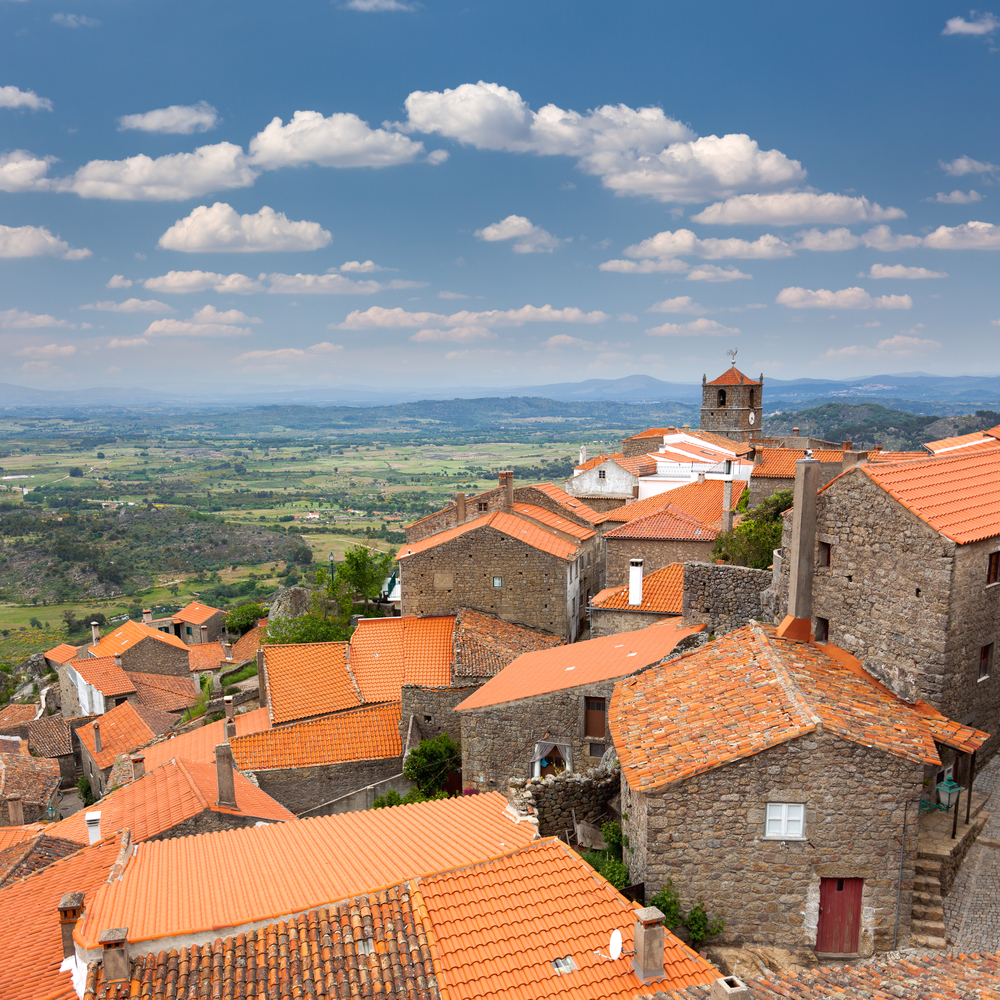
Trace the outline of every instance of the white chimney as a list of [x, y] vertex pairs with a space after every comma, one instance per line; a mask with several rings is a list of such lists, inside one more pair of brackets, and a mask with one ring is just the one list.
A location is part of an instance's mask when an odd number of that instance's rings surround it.
[[88, 833], [89, 843], [92, 845], [100, 841], [101, 837], [100, 831], [101, 815], [101, 811], [94, 811], [85, 813], [85, 819]]
[[226, 641], [223, 645], [223, 650], [226, 661], [232, 661], [232, 644]]
[[114, 662], [116, 666], [120, 668], [123, 666], [122, 657], [120, 653], [114, 653]]
[[585, 464], [587, 461], [587, 451], [586, 446], [581, 445], [579, 453], [579, 464]]
[[99, 626], [96, 621], [91, 621], [92, 636], [92, 640], [95, 645], [100, 642], [100, 635]]
[[101, 741], [100, 724], [96, 720], [93, 724], [93, 728], [95, 743], [95, 752], [99, 754], [102, 750], [102, 741]]
[[628, 602], [630, 606], [638, 606], [642, 604], [643, 559], [631, 559], [629, 569], [629, 595]]
[[732, 997], [749, 997], [750, 990], [745, 983], [736, 976], [728, 976], [716, 979], [712, 985], [709, 1000], [725, 1000]]
[[152, 613], [151, 609], [143, 609], [142, 614], [142, 620], [143, 624], [148, 624], [152, 622]]
[[704, 472], [699, 472], [697, 478], [697, 483], [704, 483], [706, 480], [706, 476]]

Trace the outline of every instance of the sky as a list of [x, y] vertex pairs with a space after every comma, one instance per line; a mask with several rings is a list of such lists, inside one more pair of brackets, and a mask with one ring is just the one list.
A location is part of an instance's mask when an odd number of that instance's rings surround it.
[[778, 378], [847, 378], [908, 370], [951, 375], [1000, 371], [1000, 217], [1000, 16], [950, 3], [651, 2], [431, 0], [201, 0], [0, 0], [0, 381], [35, 387], [272, 385], [420, 387], [509, 386], [643, 374], [685, 383], [721, 373], [733, 348], [743, 371]]

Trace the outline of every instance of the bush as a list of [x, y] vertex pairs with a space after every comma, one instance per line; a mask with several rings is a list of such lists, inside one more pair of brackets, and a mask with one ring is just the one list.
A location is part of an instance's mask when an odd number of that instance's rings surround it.
[[782, 490], [763, 500], [730, 532], [720, 534], [717, 538], [711, 554], [711, 559], [723, 559], [733, 564], [766, 570], [772, 564], [774, 550], [780, 547], [783, 527], [782, 513], [791, 507], [793, 502], [793, 490]]
[[611, 820], [602, 825], [601, 830], [602, 837], [606, 843], [609, 855], [619, 861], [623, 861], [623, 848], [629, 846], [627, 836], [623, 833], [620, 823], [616, 820]]
[[681, 926], [686, 919], [680, 904], [680, 899], [671, 879], [668, 879], [663, 889], [650, 900], [650, 905], [655, 907], [664, 913], [665, 919], [664, 923], [672, 931]]
[[628, 870], [623, 862], [611, 856], [606, 862], [601, 870], [602, 876], [617, 889], [621, 890], [630, 885], [630, 878]]
[[69, 476], [73, 478], [82, 478], [84, 474], [82, 467], [74, 466], [69, 469]]
[[717, 916], [714, 920], [710, 921], [702, 899], [700, 897], [686, 918], [685, 923], [691, 945], [697, 950], [698, 946], [709, 937], [717, 935], [723, 930], [725, 925], [723, 919]]
[[268, 644], [293, 644], [338, 641], [348, 641], [351, 631], [334, 618], [325, 618], [313, 613], [309, 613], [295, 618], [283, 618], [269, 619], [263, 641]]
[[85, 808], [94, 804], [97, 800], [93, 793], [88, 779], [84, 775], [77, 781], [77, 787]]
[[594, 850], [588, 850], [581, 855], [582, 859], [598, 872], [602, 872], [605, 865], [609, 859], [607, 852]]
[[403, 767], [403, 774], [408, 780], [413, 781], [425, 796], [430, 797], [443, 790], [449, 773], [459, 770], [461, 765], [461, 748], [446, 732], [431, 739], [421, 741], [408, 755]]
[[375, 809], [416, 803], [447, 798], [447, 793], [441, 791], [430, 797], [426, 796], [417, 788], [411, 788], [404, 796], [400, 796], [398, 792], [391, 788], [382, 796], [376, 797], [371, 808]]
[[245, 604], [230, 611], [227, 616], [225, 627], [228, 632], [242, 636], [256, 626], [258, 620], [265, 618], [267, 613], [261, 605], [255, 603]]

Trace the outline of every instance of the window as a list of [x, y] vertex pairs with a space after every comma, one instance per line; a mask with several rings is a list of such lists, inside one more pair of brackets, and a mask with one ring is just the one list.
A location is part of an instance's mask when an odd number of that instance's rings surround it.
[[589, 744], [589, 756], [594, 757], [603, 757], [606, 750], [606, 746], [605, 743], [595, 743], [593, 742]]
[[787, 803], [768, 803], [766, 811], [766, 826], [765, 837], [775, 839], [804, 839], [804, 805]]
[[606, 470], [599, 470], [598, 474], [598, 478], [602, 480], [606, 479]]
[[993, 643], [991, 643], [982, 647], [981, 646], [978, 673], [978, 679], [982, 680], [986, 678], [990, 675], [992, 667], [993, 649]]
[[726, 405], [726, 390], [722, 389], [718, 389], [718, 402], [717, 404], [719, 408], [724, 408]]
[[818, 617], [816, 620], [815, 635], [815, 642], [827, 643], [829, 634], [829, 623], [828, 619]]
[[488, 502], [481, 501], [477, 503], [477, 511], [484, 512], [488, 511], [488, 506], [489, 508]]
[[818, 552], [817, 565], [820, 567], [831, 567], [831, 549], [832, 547], [830, 543], [820, 541], [818, 544]]
[[494, 576], [492, 579], [494, 588], [501, 588], [503, 584], [501, 576]]
[[185, 627], [185, 631], [186, 635], [191, 636], [193, 635], [193, 631], [191, 626], [189, 625]]
[[605, 699], [587, 697], [585, 701], [585, 736], [603, 740], [605, 736], [606, 728], [605, 710], [606, 706]]
[[558, 974], [568, 974], [577, 970], [577, 966], [572, 957], [568, 956], [563, 958], [557, 958], [552, 961], [553, 967]]
[[989, 554], [988, 560], [987, 581], [987, 585], [1000, 582], [1000, 552], [994, 552]]

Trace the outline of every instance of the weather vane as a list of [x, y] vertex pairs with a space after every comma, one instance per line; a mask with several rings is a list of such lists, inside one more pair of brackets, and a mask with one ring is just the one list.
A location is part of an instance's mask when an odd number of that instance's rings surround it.
[[725, 353], [730, 357], [732, 366], [735, 366], [735, 359], [739, 349], [730, 349]]

